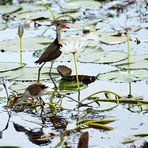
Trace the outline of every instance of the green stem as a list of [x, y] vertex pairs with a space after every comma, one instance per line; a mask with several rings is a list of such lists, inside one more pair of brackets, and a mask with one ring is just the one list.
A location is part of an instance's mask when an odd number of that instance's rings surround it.
[[128, 30], [126, 30], [126, 34], [127, 42], [128, 54], [128, 59], [127, 63], [130, 64], [130, 40]]
[[78, 76], [77, 63], [76, 57], [76, 53], [73, 53], [74, 60], [74, 64], [76, 75], [77, 84], [78, 96], [78, 101], [80, 101], [80, 85]]
[[56, 21], [61, 18], [64, 17], [68, 17], [72, 19], [72, 21], [76, 21], [76, 18], [68, 14], [62, 14], [64, 15], [60, 15], [55, 18], [55, 22]]
[[56, 18], [56, 16], [54, 11], [42, 0], [41, 0], [42, 4], [50, 13], [54, 21]]
[[20, 37], [20, 66], [22, 69], [22, 37]]

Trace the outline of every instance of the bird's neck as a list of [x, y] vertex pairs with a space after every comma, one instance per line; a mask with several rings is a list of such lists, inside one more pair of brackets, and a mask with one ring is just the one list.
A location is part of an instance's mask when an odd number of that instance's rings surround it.
[[58, 28], [57, 26], [57, 32], [56, 36], [59, 44], [63, 44], [62, 43], [61, 30], [61, 28]]

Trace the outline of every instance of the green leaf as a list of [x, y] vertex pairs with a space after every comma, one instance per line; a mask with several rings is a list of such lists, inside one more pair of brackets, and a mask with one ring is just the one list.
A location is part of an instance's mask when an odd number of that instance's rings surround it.
[[[41, 49], [45, 47], [47, 47], [43, 44], [41, 43], [48, 42], [49, 42], [49, 39], [40, 37], [34, 37], [32, 38], [23, 38], [22, 43], [23, 47], [23, 51], [33, 51]], [[19, 46], [19, 39], [10, 39], [12, 40], [8, 40], [0, 41], [1, 49], [3, 49], [8, 52], [18, 52], [20, 47]]]
[[133, 143], [135, 141], [139, 139], [133, 138], [127, 138], [129, 139], [126, 139], [120, 143], [124, 144]]
[[78, 61], [88, 63], [92, 63], [107, 64], [116, 62], [126, 59], [127, 56], [126, 55], [124, 52], [114, 51], [102, 51], [102, 49], [98, 48], [86, 48], [84, 52], [80, 54], [79, 58], [78, 56]]
[[87, 125], [92, 128], [106, 130], [112, 130], [113, 128], [102, 124], [94, 123], [88, 123]]
[[127, 64], [127, 60], [126, 60], [116, 63], [111, 64], [113, 65], [123, 69], [148, 69], [148, 60], [146, 60], [148, 57], [148, 55], [132, 55], [130, 59], [131, 59], [131, 61], [130, 65]]
[[70, 8], [77, 9], [79, 8], [88, 9], [86, 8], [91, 9], [89, 8], [94, 9], [99, 9], [101, 7], [101, 3], [97, 2], [93, 0], [89, 1], [91, 0], [78, 0], [80, 1], [76, 0], [69, 0], [68, 2], [62, 3], [61, 7], [65, 9], [72, 9]]
[[[77, 81], [73, 81], [61, 80], [59, 84], [59, 89], [62, 90], [68, 90], [73, 91], [77, 90]], [[80, 86], [81, 88], [84, 84], [80, 82]]]
[[[11, 70], [15, 70], [21, 68], [20, 65], [20, 63], [10, 62], [0, 62], [0, 72], [6, 72]], [[5, 74], [0, 74], [1, 75], [3, 76]], [[25, 64], [22, 65], [25, 66]]]
[[80, 124], [90, 122], [88, 123], [93, 123], [106, 124], [116, 121], [115, 119], [103, 119], [99, 120], [93, 119], [87, 119], [89, 120], [84, 120], [79, 122]]
[[143, 80], [148, 79], [148, 70], [130, 70], [130, 72], [125, 70], [114, 70], [116, 71], [112, 71], [107, 73], [100, 74], [96, 77], [101, 80], [106, 80], [104, 81], [108, 80], [116, 82], [125, 83], [134, 82]]
[[136, 134], [133, 136], [140, 137], [144, 137], [148, 136], [148, 133], [139, 133], [141, 134]]
[[10, 14], [21, 10], [23, 8], [21, 6], [17, 5], [2, 5], [4, 6], [0, 5], [0, 14], [4, 15], [5, 14]]
[[[6, 78], [6, 79], [10, 80], [15, 79], [17, 81], [29, 81], [29, 82], [33, 81], [37, 81], [38, 73], [38, 68], [36, 67], [24, 67], [24, 68], [17, 70], [15, 70], [3, 73], [0, 73], [0, 76], [5, 76]], [[48, 80], [49, 80], [49, 76], [48, 71], [49, 73], [49, 68], [45, 67], [43, 67], [41, 71], [40, 81], [41, 79], [41, 81]], [[52, 69], [52, 73], [57, 73], [56, 69]]]

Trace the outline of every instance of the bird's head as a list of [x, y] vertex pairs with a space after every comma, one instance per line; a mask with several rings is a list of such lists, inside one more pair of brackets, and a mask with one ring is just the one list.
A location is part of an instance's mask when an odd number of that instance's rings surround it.
[[58, 28], [64, 29], [65, 28], [69, 29], [69, 27], [63, 22], [58, 22], [57, 25]]

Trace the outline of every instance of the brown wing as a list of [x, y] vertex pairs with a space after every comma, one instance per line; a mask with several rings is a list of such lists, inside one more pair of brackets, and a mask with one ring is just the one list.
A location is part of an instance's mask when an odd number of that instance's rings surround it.
[[40, 92], [46, 88], [47, 88], [44, 84], [36, 83], [29, 85], [26, 90], [27, 92], [27, 89], [32, 96], [36, 96], [39, 95]]
[[37, 61], [34, 62], [37, 63], [41, 64], [43, 62], [47, 62], [53, 60], [57, 58], [61, 55], [62, 52], [59, 50], [61, 46], [56, 40], [50, 44], [45, 50]]

